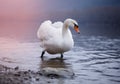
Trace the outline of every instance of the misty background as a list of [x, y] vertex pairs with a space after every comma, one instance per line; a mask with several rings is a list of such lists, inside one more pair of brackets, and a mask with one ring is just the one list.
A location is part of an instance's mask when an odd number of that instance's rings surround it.
[[[79, 27], [81, 32], [81, 36], [85, 36], [89, 35], [94, 36], [100, 36], [119, 37], [120, 35], [120, 0], [68, 0], [43, 0], [0, 0], [0, 37], [8, 37], [16, 39], [30, 40], [35, 41], [37, 38], [36, 34], [37, 30], [42, 22], [45, 20], [58, 21], [63, 21], [68, 18], [72, 18], [76, 20], [79, 24]], [[73, 29], [72, 33], [75, 33]]]

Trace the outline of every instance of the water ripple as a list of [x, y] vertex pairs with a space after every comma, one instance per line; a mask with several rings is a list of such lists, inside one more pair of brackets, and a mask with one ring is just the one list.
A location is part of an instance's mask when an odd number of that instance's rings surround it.
[[[45, 53], [46, 60], [42, 61], [41, 61], [39, 57], [41, 53], [41, 50], [39, 46], [39, 43], [21, 43], [15, 42], [16, 44], [14, 45], [13, 41], [12, 39], [12, 44], [15, 46], [8, 45], [10, 43], [5, 41], [0, 42], [0, 45], [1, 43], [2, 47], [0, 47], [0, 53], [1, 57], [0, 58], [0, 62], [3, 64], [8, 63], [5, 65], [14, 65], [12, 66], [18, 65], [21, 69], [21, 67], [24, 69], [41, 70], [46, 71], [45, 74], [48, 73], [53, 73], [53, 72], [59, 75], [61, 75], [66, 77], [73, 76], [75, 73], [75, 77], [76, 78], [67, 80], [68, 79], [63, 79], [66, 81], [65, 84], [69, 83], [72, 84], [96, 84], [120, 84], [120, 38], [118, 39], [116, 38], [112, 39], [107, 37], [101, 36], [85, 36], [77, 37], [79, 36], [74, 36], [75, 44], [74, 48], [70, 51], [65, 53], [64, 56], [65, 60], [61, 61], [60, 61], [49, 54]], [[55, 59], [48, 59], [46, 58], [51, 58], [53, 57]], [[58, 55], [54, 55], [57, 56], [58, 58]]]

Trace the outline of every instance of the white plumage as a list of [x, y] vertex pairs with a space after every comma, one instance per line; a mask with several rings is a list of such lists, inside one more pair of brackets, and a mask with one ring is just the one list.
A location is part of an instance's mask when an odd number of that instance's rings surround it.
[[38, 37], [40, 41], [40, 45], [45, 53], [45, 51], [46, 51], [51, 54], [55, 54], [59, 53], [61, 54], [67, 51], [68, 51], [73, 47], [74, 43], [71, 32], [68, 27], [70, 26], [72, 27], [74, 27], [79, 24], [74, 20], [70, 19], [67, 19], [63, 22], [65, 23], [59, 22], [61, 21], [53, 23], [49, 20], [43, 22], [40, 26], [37, 32], [37, 37]]

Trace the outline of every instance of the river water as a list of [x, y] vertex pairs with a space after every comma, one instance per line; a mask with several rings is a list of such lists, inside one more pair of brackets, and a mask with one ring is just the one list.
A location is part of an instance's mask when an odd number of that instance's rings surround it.
[[[55, 83], [53, 80], [53, 84], [99, 84], [120, 84], [120, 39], [119, 37], [115, 38], [112, 38], [104, 36], [83, 36], [73, 35], [75, 43], [75, 44], [74, 48], [71, 51], [64, 53], [64, 59], [60, 60], [61, 59], [57, 58], [61, 56], [59, 54], [55, 55], [51, 55], [47, 53], [45, 54], [44, 59], [40, 59], [41, 49], [38, 41], [33, 42], [29, 41], [23, 42], [13, 39], [0, 37], [0, 64], [13, 68], [14, 68], [17, 66], [18, 66], [20, 70], [29, 70], [36, 71], [43, 70], [45, 75], [46, 74], [52, 72], [62, 76], [59, 78], [55, 78]], [[45, 78], [47, 78], [46, 75]]]

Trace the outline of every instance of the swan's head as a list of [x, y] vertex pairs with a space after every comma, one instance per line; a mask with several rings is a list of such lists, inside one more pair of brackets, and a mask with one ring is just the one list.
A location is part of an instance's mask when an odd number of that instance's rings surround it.
[[76, 21], [72, 19], [66, 19], [65, 22], [68, 27], [70, 27], [74, 28], [75, 31], [79, 34], [80, 34], [79, 26], [78, 25], [77, 21]]

